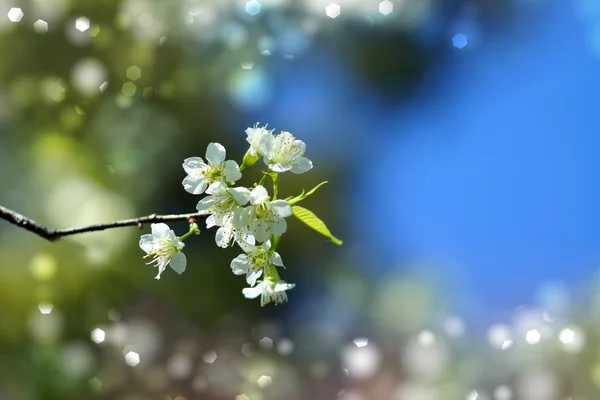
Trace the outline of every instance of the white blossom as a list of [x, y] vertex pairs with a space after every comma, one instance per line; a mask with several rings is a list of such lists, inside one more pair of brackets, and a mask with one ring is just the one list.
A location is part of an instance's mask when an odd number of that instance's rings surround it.
[[223, 219], [228, 215], [248, 203], [250, 196], [250, 191], [244, 187], [229, 188], [224, 182], [217, 182], [207, 189], [208, 196], [199, 201], [196, 207], [200, 214], [204, 215], [211, 214], [207, 221], [207, 226], [212, 225], [223, 226]]
[[181, 274], [185, 271], [186, 265], [186, 257], [181, 251], [185, 245], [166, 224], [163, 223], [151, 224], [151, 230], [152, 234], [146, 234], [141, 236], [139, 243], [141, 249], [147, 253], [145, 257], [152, 257], [152, 261], [147, 264], [154, 264], [158, 269], [158, 273], [155, 279], [160, 279], [160, 276], [168, 264], [176, 273]]
[[222, 182], [234, 182], [240, 179], [242, 175], [236, 162], [232, 160], [225, 161], [226, 151], [224, 147], [218, 143], [210, 143], [207, 147], [206, 156], [207, 164], [201, 157], [193, 157], [185, 159], [183, 165], [184, 170], [188, 174], [182, 183], [185, 190], [190, 193], [195, 194], [201, 194], [206, 190], [209, 185]]
[[271, 245], [270, 241], [266, 241], [260, 246], [248, 246], [246, 250], [246, 254], [241, 254], [231, 261], [231, 266], [232, 272], [237, 275], [246, 274], [246, 278], [247, 282], [250, 286], [254, 286], [257, 280], [263, 272], [267, 273], [272, 265], [283, 267], [283, 263], [280, 255], [276, 252], [270, 252]]
[[255, 157], [259, 157], [263, 155], [266, 149], [267, 143], [266, 141], [270, 140], [269, 137], [272, 138], [272, 130], [267, 130], [266, 126], [262, 127], [258, 127], [258, 123], [254, 127], [250, 127], [245, 130], [247, 136], [246, 140], [250, 145], [250, 154]]
[[214, 226], [220, 226], [215, 236], [215, 240], [218, 246], [224, 248], [229, 247], [233, 241], [244, 244], [245, 242], [254, 245], [254, 237], [250, 235], [248, 229], [242, 227], [236, 228], [236, 222], [240, 219], [242, 210], [241, 206], [247, 205], [250, 197], [250, 191], [245, 187], [228, 188], [226, 184], [222, 183], [218, 183], [211, 186], [207, 191], [210, 195], [199, 201], [197, 205], [197, 209], [199, 213], [205, 215], [210, 214], [206, 221], [206, 225], [208, 229]]
[[304, 142], [295, 138], [290, 132], [283, 132], [275, 136], [272, 135], [266, 136], [261, 141], [261, 149], [263, 149], [264, 159], [265, 164], [273, 171], [278, 172], [284, 172], [289, 171], [296, 174], [304, 173], [312, 168], [312, 163], [308, 158], [304, 157], [306, 146]]
[[259, 185], [254, 188], [250, 194], [250, 202], [251, 206], [244, 208], [240, 215], [239, 222], [235, 220], [239, 227], [247, 227], [250, 233], [254, 236], [257, 241], [262, 242], [266, 241], [273, 234], [280, 236], [287, 231], [287, 224], [284, 218], [292, 215], [292, 210], [290, 205], [284, 200], [280, 200], [270, 201], [267, 190], [263, 186]]
[[252, 299], [261, 296], [261, 307], [274, 301], [275, 305], [287, 302], [287, 295], [284, 291], [294, 288], [295, 284], [290, 283], [280, 280], [276, 281], [270, 278], [268, 278], [263, 281], [259, 282], [255, 287], [245, 288], [242, 290], [244, 297]]

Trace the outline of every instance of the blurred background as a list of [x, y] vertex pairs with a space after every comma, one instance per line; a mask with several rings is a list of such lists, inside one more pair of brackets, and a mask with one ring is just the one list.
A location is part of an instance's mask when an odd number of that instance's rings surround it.
[[[579, 400], [600, 398], [600, 229], [597, 149], [600, 145], [600, 2], [593, 0], [219, 0], [0, 0], [0, 204], [55, 228], [64, 228], [147, 215], [192, 212], [198, 199], [182, 190], [182, 159], [204, 155], [207, 143], [217, 141], [227, 148], [228, 158], [240, 161], [247, 148], [244, 130], [257, 122], [291, 132], [304, 142], [315, 169], [292, 178], [283, 174], [280, 192], [287, 197], [327, 179], [330, 183], [304, 202], [345, 242], [340, 248], [292, 218], [279, 250], [287, 267], [281, 278], [296, 284], [286, 305], [263, 307], [241, 295], [245, 280], [231, 273], [229, 263], [240, 251], [215, 247], [213, 229], [186, 240], [187, 270], [181, 277], [169, 269], [158, 282], [137, 242], [149, 229], [127, 228], [84, 234], [51, 243], [4, 222], [0, 229], [0, 399], [156, 399], [527, 400]], [[259, 173], [252, 170], [242, 183], [251, 184]], [[184, 223], [172, 225], [179, 235], [188, 231]]]

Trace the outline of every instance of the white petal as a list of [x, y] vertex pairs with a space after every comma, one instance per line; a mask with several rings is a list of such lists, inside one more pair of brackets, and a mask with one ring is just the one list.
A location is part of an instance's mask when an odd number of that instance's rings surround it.
[[209, 229], [216, 225], [215, 216], [216, 215], [212, 214], [208, 216], [206, 220], [206, 225], [207, 229]]
[[204, 198], [198, 202], [196, 208], [200, 214], [210, 214], [209, 210], [214, 204], [214, 197], [210, 196]]
[[262, 242], [268, 239], [270, 234], [270, 231], [266, 224], [262, 222], [256, 222], [252, 227], [252, 231], [257, 241]]
[[255, 270], [251, 271], [246, 274], [246, 278], [247, 282], [250, 286], [254, 286], [256, 284], [256, 280], [260, 277], [263, 271], [261, 270]]
[[206, 168], [207, 166], [203, 160], [199, 157], [192, 157], [184, 160], [183, 165], [182, 163], [183, 168], [188, 175], [197, 175], [201, 169]]
[[254, 287], [248, 288], [244, 288], [242, 291], [243, 295], [247, 298], [253, 299], [261, 295], [263, 291], [263, 288], [264, 284], [262, 283]]
[[245, 241], [243, 238], [237, 238], [236, 242], [237, 242], [240, 247], [246, 252], [249, 253], [255, 250], [256, 248], [254, 245], [255, 241], [254, 236], [250, 235], [249, 234]]
[[189, 175], [182, 181], [183, 188], [189, 193], [198, 195], [203, 193], [207, 187], [207, 183], [206, 183], [200, 179], [202, 178]]
[[229, 189], [229, 191], [236, 202], [241, 206], [243, 206], [247, 204], [249, 200], [250, 196], [250, 192], [247, 188], [243, 187], [235, 187], [237, 188], [233, 188]]
[[303, 156], [305, 152], [306, 148], [306, 144], [303, 141], [299, 140], [295, 139], [297, 140], [294, 140], [293, 145], [298, 152], [299, 156]]
[[296, 286], [294, 285], [296, 284], [288, 283], [282, 281], [280, 282], [275, 284], [274, 291], [276, 292], [288, 290], [292, 289]]
[[311, 161], [307, 158], [306, 157], [302, 157], [296, 161], [291, 164], [292, 168], [289, 170], [293, 173], [298, 174], [306, 172], [312, 169], [313, 165]]
[[169, 234], [169, 238], [172, 243], [179, 249], [182, 249], [185, 245], [185, 243], [179, 240], [179, 239], [175, 234], [173, 230], [170, 230]]
[[281, 217], [288, 217], [292, 215], [292, 209], [290, 205], [284, 200], [276, 200], [272, 202], [271, 201], [271, 205], [276, 214]]
[[216, 195], [223, 194], [227, 191], [228, 185], [223, 182], [218, 181], [220, 182], [215, 182], [209, 186], [209, 188], [205, 192], [211, 195]]
[[264, 242], [261, 246], [263, 249], [268, 251], [270, 249], [271, 245], [271, 244], [270, 240], [268, 240]]
[[270, 158], [272, 154], [274, 142], [274, 137], [271, 133], [263, 135], [260, 139], [259, 144], [259, 150], [261, 154], [263, 154], [266, 159]]
[[221, 144], [217, 143], [211, 143], [207, 146], [206, 157], [207, 161], [214, 166], [218, 165], [224, 161], [226, 156], [226, 150]]
[[146, 235], [142, 235], [139, 242], [139, 246], [140, 246], [142, 250], [148, 253], [154, 249], [155, 243], [155, 238], [153, 235], [149, 234], [144, 234]]
[[173, 257], [170, 262], [170, 265], [173, 270], [179, 274], [181, 274], [185, 271], [186, 267], [187, 261], [185, 254], [181, 252], [177, 252]]
[[239, 165], [235, 161], [231, 160], [229, 160], [225, 162], [225, 165], [223, 172], [224, 170], [226, 180], [230, 182], [234, 182], [242, 178], [242, 174], [239, 169]]
[[158, 263], [157, 268], [158, 266], [158, 273], [155, 278], [156, 279], [160, 279], [161, 274], [163, 273], [166, 268], [168, 261], [169, 260], [163, 259]]
[[257, 186], [251, 191], [250, 196], [250, 203], [253, 205], [258, 204], [264, 201], [268, 198], [268, 193], [266, 189], [261, 185]]
[[274, 251], [270, 258], [270, 262], [275, 265], [278, 266], [283, 267], [285, 268], [281, 257], [279, 253], [275, 252]]
[[250, 266], [250, 263], [247, 255], [245, 254], [240, 254], [240, 255], [233, 259], [230, 265], [232, 272], [236, 275], [241, 275], [247, 273]]
[[218, 247], [224, 248], [228, 247], [228, 243], [224, 241], [224, 233], [225, 229], [224, 227], [220, 227], [215, 234], [215, 243], [216, 243]]
[[270, 227], [272, 233], [278, 236], [282, 236], [287, 230], [287, 223], [285, 219], [280, 217], [277, 217], [275, 221], [271, 223]]
[[282, 173], [290, 170], [294, 167], [290, 164], [283, 165], [281, 164], [269, 164], [267, 161], [267, 164], [272, 171], [280, 173]]
[[152, 236], [153, 236], [158, 239], [166, 239], [169, 237], [170, 229], [168, 225], [164, 223], [152, 223], [151, 226]]

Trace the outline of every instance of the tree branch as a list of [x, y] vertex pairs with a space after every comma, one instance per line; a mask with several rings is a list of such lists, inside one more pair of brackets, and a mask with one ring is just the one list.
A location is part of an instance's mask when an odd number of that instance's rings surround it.
[[33, 220], [7, 208], [0, 206], [0, 218], [26, 230], [36, 234], [50, 241], [55, 241], [63, 237], [83, 233], [130, 226], [136, 226], [141, 229], [144, 224], [161, 222], [178, 221], [189, 221], [205, 217], [205, 215], [201, 215], [197, 213], [166, 215], [158, 215], [154, 214], [147, 216], [137, 218], [104, 223], [75, 228], [61, 229], [55, 229], [47, 227]]

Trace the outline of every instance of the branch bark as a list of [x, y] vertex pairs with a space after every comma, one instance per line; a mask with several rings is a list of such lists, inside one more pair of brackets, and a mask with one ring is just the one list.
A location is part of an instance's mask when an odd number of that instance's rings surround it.
[[97, 224], [77, 228], [57, 229], [50, 228], [39, 223], [10, 209], [0, 206], [0, 218], [50, 241], [55, 241], [63, 237], [88, 232], [100, 231], [109, 229], [132, 226], [136, 226], [141, 229], [144, 224], [152, 223], [182, 221], [189, 221], [205, 217], [197, 213], [165, 215], [158, 215], [154, 214], [137, 218]]

